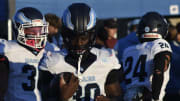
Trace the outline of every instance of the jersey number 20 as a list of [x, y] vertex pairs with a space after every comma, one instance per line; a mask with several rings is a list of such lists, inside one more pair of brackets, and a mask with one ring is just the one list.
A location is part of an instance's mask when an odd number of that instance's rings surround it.
[[[101, 95], [100, 94], [100, 90], [99, 86], [95, 83], [91, 83], [93, 84], [88, 84], [84, 87], [86, 88], [81, 88], [83, 87], [79, 86], [78, 91], [77, 91], [75, 96], [73, 96], [73, 100], [74, 99], [77, 101], [81, 101], [82, 99], [86, 101], [92, 101], [93, 98], [93, 101], [96, 97], [97, 96]], [[82, 98], [83, 95], [84, 98]]]

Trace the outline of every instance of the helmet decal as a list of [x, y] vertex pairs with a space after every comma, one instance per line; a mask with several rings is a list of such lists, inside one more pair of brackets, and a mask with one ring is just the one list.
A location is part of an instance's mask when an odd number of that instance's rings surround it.
[[96, 23], [96, 14], [92, 8], [91, 7], [90, 16], [90, 20], [88, 25], [87, 26], [87, 30], [88, 30], [94, 27]]
[[63, 17], [63, 21], [64, 25], [68, 27], [69, 29], [74, 30], [74, 26], [71, 21], [71, 14], [69, 10], [67, 9], [66, 9], [64, 14]]
[[146, 31], [144, 32], [149, 32], [150, 30], [150, 29], [147, 25], [144, 30]]
[[[19, 13], [19, 15], [18, 16], [15, 16], [15, 19], [17, 19], [17, 22], [20, 22], [22, 25], [24, 22], [29, 22], [30, 24], [31, 20], [26, 17], [25, 17], [23, 13]], [[17, 18], [16, 18], [17, 17]], [[21, 19], [21, 20], [20, 20]]]

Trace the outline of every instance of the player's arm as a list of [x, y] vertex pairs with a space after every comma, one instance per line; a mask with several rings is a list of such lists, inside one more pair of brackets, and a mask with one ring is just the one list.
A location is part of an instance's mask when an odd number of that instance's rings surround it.
[[68, 101], [68, 99], [72, 97], [77, 90], [77, 89], [79, 85], [79, 81], [77, 77], [72, 73], [68, 72], [65, 72], [58, 74], [54, 76], [55, 77], [51, 80], [50, 87], [50, 91], [49, 91], [51, 94], [52, 97], [53, 95], [56, 100], [57, 101]]
[[9, 67], [9, 62], [7, 58], [5, 56], [1, 55], [0, 56], [0, 101], [4, 101], [4, 99], [5, 93], [8, 87], [8, 81]]
[[121, 101], [122, 99], [123, 91], [121, 87], [120, 86], [120, 82], [122, 82], [124, 78], [123, 74], [123, 70], [122, 68], [118, 70], [113, 70], [108, 74], [105, 85], [105, 89], [106, 97], [104, 96], [99, 96], [95, 99], [98, 101], [102, 101], [100, 100], [107, 101]]
[[50, 98], [52, 101], [51, 97], [52, 99], [50, 91], [51, 87], [50, 89], [50, 83], [52, 79], [54, 76], [55, 75], [53, 75], [48, 71], [39, 70], [39, 80], [38, 83], [39, 81], [38, 85], [39, 87], [38, 86], [39, 90], [40, 88], [41, 94], [43, 101], [50, 101]]
[[164, 76], [163, 76], [165, 71], [168, 69], [171, 57], [171, 52], [165, 51], [166, 52], [162, 52], [155, 55], [154, 62], [154, 69], [152, 81], [152, 92], [153, 98], [154, 100], [158, 100], [159, 98], [160, 93], [164, 78]]

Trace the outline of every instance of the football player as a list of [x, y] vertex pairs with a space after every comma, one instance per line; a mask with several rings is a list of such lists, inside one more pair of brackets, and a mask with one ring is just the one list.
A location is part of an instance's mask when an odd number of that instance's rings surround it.
[[[98, 49], [93, 47], [95, 42], [96, 32], [95, 27], [96, 29], [96, 15], [94, 10], [86, 4], [82, 3], [74, 3], [68, 7], [63, 14], [62, 21], [63, 19], [63, 24], [61, 32], [65, 46], [67, 50], [67, 54], [62, 52], [58, 53], [47, 52], [42, 59], [39, 66], [41, 70], [42, 76], [45, 79], [40, 79], [44, 81], [49, 77], [48, 74], [57, 74], [59, 78], [56, 82], [57, 86], [50, 87], [51, 91], [46, 90], [46, 92], [51, 92], [53, 87], [55, 87], [55, 91], [54, 89], [53, 92], [57, 91], [57, 95], [59, 100], [64, 101], [92, 101], [90, 100], [102, 101], [106, 100], [108, 101], [111, 99], [120, 101], [122, 93], [121, 89], [119, 84], [120, 74], [123, 74], [117, 59], [113, 50], [107, 49]], [[50, 84], [53, 85], [53, 82]], [[47, 75], [47, 77], [44, 76]]]
[[[15, 14], [13, 19], [17, 34], [17, 40], [10, 41], [2, 40], [0, 42], [0, 67], [1, 65], [0, 71], [4, 73], [0, 73], [0, 81], [3, 88], [1, 90], [1, 99], [5, 101], [41, 101], [41, 98], [40, 93], [37, 86], [38, 82], [38, 65], [40, 60], [43, 55], [46, 42], [46, 38], [48, 31], [48, 25], [45, 20], [44, 17], [40, 11], [34, 8], [30, 7], [24, 7], [26, 8], [19, 9]], [[4, 95], [5, 91], [7, 93]]]
[[[131, 46], [139, 44], [139, 42], [138, 38], [136, 34], [137, 30], [137, 27], [139, 23], [140, 19], [135, 19], [129, 22], [127, 28], [128, 26], [128, 35], [127, 35], [124, 37], [119, 39], [116, 44], [115, 43], [114, 49], [117, 53], [117, 56], [120, 61], [122, 58], [123, 51], [128, 47]], [[125, 43], [127, 44], [124, 44]]]
[[[165, 19], [159, 13], [155, 12], [147, 12], [141, 19], [138, 28], [138, 30], [137, 34], [141, 43], [137, 45], [129, 47], [124, 51], [122, 60], [124, 72], [125, 72], [126, 92], [124, 98], [125, 101], [151, 101], [151, 98], [156, 101], [162, 101], [162, 99], [164, 95], [164, 90], [167, 83], [169, 79], [169, 65], [172, 51], [170, 46], [166, 40], [163, 39], [167, 36], [168, 25]], [[152, 75], [152, 80], [151, 78]]]

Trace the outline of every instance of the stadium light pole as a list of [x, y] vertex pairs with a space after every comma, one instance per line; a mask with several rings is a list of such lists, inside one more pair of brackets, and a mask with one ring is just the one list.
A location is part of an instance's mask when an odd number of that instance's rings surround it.
[[13, 36], [12, 27], [12, 18], [15, 12], [15, 4], [16, 0], [8, 0], [8, 4], [9, 16], [7, 23], [8, 27], [8, 40], [12, 40]]

